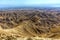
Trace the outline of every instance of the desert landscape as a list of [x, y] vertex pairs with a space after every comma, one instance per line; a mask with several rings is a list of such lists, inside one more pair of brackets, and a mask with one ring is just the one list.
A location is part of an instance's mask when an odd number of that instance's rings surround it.
[[[56, 40], [54, 39], [59, 40], [60, 40], [60, 11], [56, 10], [45, 10], [41, 9], [43, 10], [39, 9], [31, 10], [33, 9], [29, 10], [6, 10], [0, 11], [0, 40], [44, 40], [44, 39], [38, 39], [41, 38], [52, 38], [50, 39], [45, 39], [47, 40]], [[24, 38], [25, 38], [26, 39], [24, 39]]]

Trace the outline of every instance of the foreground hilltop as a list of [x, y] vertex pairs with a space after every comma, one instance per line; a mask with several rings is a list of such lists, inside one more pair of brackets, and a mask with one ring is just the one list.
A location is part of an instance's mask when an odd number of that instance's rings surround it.
[[[10, 11], [12, 10], [8, 11], [9, 10], [5, 11], [0, 11], [0, 31], [1, 29], [0, 35], [2, 35], [4, 38], [3, 33], [6, 37], [9, 36], [7, 37], [14, 35], [16, 38], [16, 36], [23, 37], [34, 37], [39, 36], [37, 37], [41, 37], [45, 38], [43, 37], [52, 38], [60, 38], [60, 12], [56, 11], [53, 11], [49, 10], [51, 11], [41, 10], [14, 10]], [[2, 36], [0, 36], [0, 37], [1, 37]]]

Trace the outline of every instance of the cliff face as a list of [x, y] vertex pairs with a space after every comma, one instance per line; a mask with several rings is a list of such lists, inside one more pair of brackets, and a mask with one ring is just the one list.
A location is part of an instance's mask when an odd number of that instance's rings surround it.
[[[60, 36], [60, 13], [58, 12], [52, 11], [54, 12], [48, 11], [49, 12], [45, 11], [42, 11], [38, 10], [40, 11], [34, 10], [20, 10], [16, 11], [4, 11], [0, 12], [0, 27], [4, 32], [8, 32], [12, 34], [16, 33], [14, 34], [19, 35], [24, 37], [28, 36], [29, 37], [37, 37], [35, 36], [42, 37], [46, 37], [55, 38], [59, 38]], [[14, 31], [13, 32], [13, 30], [14, 30]], [[15, 31], [16, 31], [16, 32], [15, 33]]]

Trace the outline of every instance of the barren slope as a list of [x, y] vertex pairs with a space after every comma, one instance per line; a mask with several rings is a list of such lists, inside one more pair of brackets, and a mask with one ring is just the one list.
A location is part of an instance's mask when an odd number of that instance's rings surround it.
[[56, 11], [50, 12], [52, 11], [45, 12], [47, 11], [33, 10], [16, 10], [18, 11], [15, 10], [13, 11], [1, 11], [0, 14], [0, 36], [2, 39], [1, 35], [2, 35], [4, 39], [4, 35], [7, 37], [13, 36], [12, 37], [14, 36], [17, 37], [37, 37], [35, 36], [46, 38], [60, 38], [60, 12], [54, 12]]

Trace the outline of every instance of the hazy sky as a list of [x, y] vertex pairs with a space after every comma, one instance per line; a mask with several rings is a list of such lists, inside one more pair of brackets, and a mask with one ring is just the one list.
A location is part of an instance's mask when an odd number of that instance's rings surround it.
[[56, 7], [60, 7], [60, 0], [0, 0], [0, 7], [4, 7], [13, 6], [51, 6]]

